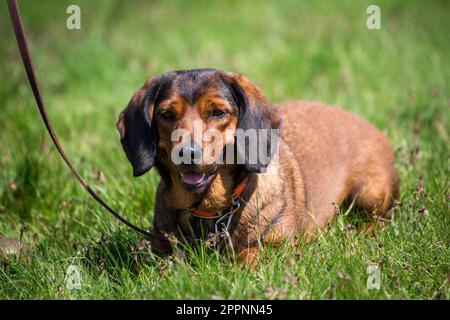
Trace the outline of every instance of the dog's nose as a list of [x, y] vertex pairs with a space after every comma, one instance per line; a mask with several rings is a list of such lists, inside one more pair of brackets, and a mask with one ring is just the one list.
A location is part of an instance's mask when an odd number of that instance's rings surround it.
[[200, 162], [202, 155], [202, 151], [199, 145], [195, 143], [191, 144], [185, 145], [179, 150], [179, 155], [182, 160], [182, 164], [196, 164]]

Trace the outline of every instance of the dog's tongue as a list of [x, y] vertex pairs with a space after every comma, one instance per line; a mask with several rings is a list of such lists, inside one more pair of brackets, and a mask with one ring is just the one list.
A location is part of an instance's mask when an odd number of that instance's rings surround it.
[[196, 185], [201, 183], [205, 177], [205, 173], [201, 173], [189, 172], [181, 175], [181, 178], [184, 183], [191, 185]]

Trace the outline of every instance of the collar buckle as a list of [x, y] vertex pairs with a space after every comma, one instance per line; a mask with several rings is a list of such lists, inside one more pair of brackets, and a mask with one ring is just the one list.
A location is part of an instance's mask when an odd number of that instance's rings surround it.
[[228, 232], [231, 225], [231, 222], [234, 216], [235, 212], [236, 212], [240, 209], [241, 203], [239, 200], [240, 198], [235, 197], [232, 201], [232, 204], [230, 210], [226, 213], [220, 216], [220, 217], [216, 222], [214, 227], [215, 229], [215, 235], [217, 236], [226, 235]]

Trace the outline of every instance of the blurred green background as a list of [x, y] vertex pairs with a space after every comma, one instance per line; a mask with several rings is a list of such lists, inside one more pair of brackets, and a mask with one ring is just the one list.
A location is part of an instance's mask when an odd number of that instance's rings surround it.
[[[0, 267], [0, 298], [380, 298], [449, 298], [448, 279], [450, 272], [449, 162], [450, 52], [450, 1], [376, 1], [381, 9], [381, 30], [368, 30], [366, 25], [368, 1], [146, 1], [43, 1], [21, 0], [21, 10], [39, 82], [55, 129], [70, 157], [86, 179], [112, 206], [140, 225], [150, 227], [154, 193], [158, 178], [155, 171], [139, 179], [131, 178], [131, 167], [123, 154], [115, 127], [117, 117], [132, 95], [148, 77], [176, 69], [210, 67], [243, 73], [259, 85], [274, 103], [297, 98], [321, 101], [341, 106], [371, 121], [387, 134], [395, 150], [397, 165], [402, 181], [401, 202], [395, 220], [379, 236], [359, 235], [354, 231], [355, 217], [339, 217], [329, 231], [312, 244], [299, 244], [298, 255], [292, 255], [288, 248], [263, 256], [260, 271], [249, 273], [215, 255], [193, 253], [177, 263], [154, 261], [142, 247], [137, 236], [115, 221], [84, 193], [56, 153], [40, 119], [25, 74], [13, 34], [5, 1], [0, 3], [0, 233], [12, 237], [22, 237], [35, 248], [34, 261], [7, 260]], [[64, 288], [64, 271], [71, 262], [83, 267], [84, 290], [70, 291]], [[367, 291], [365, 267], [371, 261], [382, 265], [383, 287], [377, 291]], [[81, 7], [81, 30], [66, 29], [67, 8], [72, 3]]]

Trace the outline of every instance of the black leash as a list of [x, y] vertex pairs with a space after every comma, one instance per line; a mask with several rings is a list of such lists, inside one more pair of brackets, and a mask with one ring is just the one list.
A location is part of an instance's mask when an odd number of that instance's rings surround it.
[[135, 231], [149, 238], [155, 238], [155, 235], [136, 226], [124, 218], [103, 201], [99, 195], [88, 185], [74, 167], [60, 144], [49, 119], [41, 93], [35, 75], [24, 32], [23, 24], [20, 15], [20, 11], [16, 0], [7, 0], [8, 5], [13, 27], [27, 76], [33, 92], [40, 114], [48, 132], [58, 152], [65, 162], [73, 174], [86, 191], [104, 208], [117, 219]]

